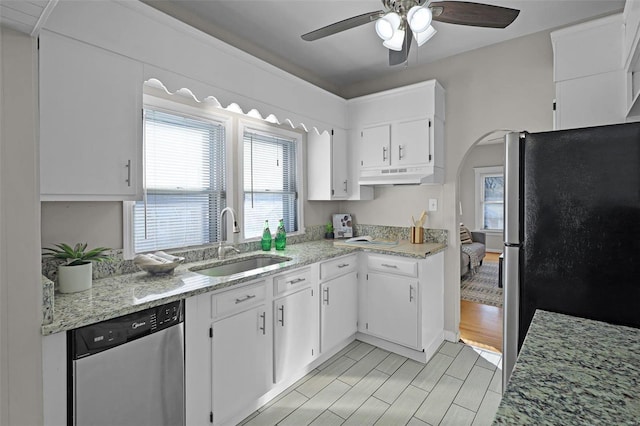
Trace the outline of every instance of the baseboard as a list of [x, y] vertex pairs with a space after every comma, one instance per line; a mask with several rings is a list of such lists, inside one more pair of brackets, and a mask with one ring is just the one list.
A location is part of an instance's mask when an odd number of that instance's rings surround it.
[[380, 348], [397, 354], [422, 363], [426, 363], [428, 359], [426, 351], [420, 351], [394, 343], [369, 335], [358, 332], [356, 335], [356, 339]]
[[454, 332], [453, 331], [445, 330], [444, 333], [444, 339], [451, 342], [458, 342], [460, 339], [460, 335], [459, 330]]

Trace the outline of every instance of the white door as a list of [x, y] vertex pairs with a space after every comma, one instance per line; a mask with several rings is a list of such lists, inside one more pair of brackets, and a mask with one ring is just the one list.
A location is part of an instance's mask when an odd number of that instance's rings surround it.
[[274, 374], [274, 382], [276, 383], [307, 366], [318, 354], [318, 308], [316, 295], [312, 288], [307, 288], [274, 301], [274, 320], [275, 325], [274, 338], [275, 369]]
[[403, 278], [395, 276], [375, 273], [369, 273], [366, 281], [367, 305], [367, 332], [390, 341], [411, 347], [416, 349], [418, 341], [418, 280]]
[[356, 271], [326, 282], [321, 285], [321, 308], [320, 312], [321, 330], [321, 345], [320, 349], [323, 353], [333, 348], [339, 343], [356, 332], [357, 328], [357, 317], [358, 313], [357, 304], [358, 293]]
[[270, 320], [267, 316], [266, 306], [264, 304], [213, 323], [212, 354], [212, 369], [213, 373], [212, 384], [212, 402], [215, 424], [226, 424], [227, 419], [267, 392], [270, 387], [271, 379]]
[[399, 122], [394, 125], [392, 141], [392, 165], [423, 165], [431, 163], [433, 156], [430, 137], [430, 120], [426, 119]]
[[379, 126], [365, 128], [361, 130], [361, 139], [360, 152], [361, 162], [360, 167], [376, 167], [390, 165], [390, 154], [391, 126], [387, 124]]

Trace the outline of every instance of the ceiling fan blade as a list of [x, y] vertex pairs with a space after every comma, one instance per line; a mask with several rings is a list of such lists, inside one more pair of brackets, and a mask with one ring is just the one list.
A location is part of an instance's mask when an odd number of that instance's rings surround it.
[[369, 23], [374, 21], [384, 14], [384, 11], [375, 11], [352, 17], [326, 26], [302, 35], [301, 38], [306, 41], [312, 41], [331, 35], [353, 28]]
[[519, 10], [504, 7], [478, 3], [455, 1], [441, 1], [439, 2], [434, 2], [429, 5], [432, 11], [434, 21], [437, 21], [454, 24], [493, 28], [504, 28], [511, 24], [519, 14]]
[[405, 37], [403, 43], [402, 49], [399, 51], [389, 49], [389, 66], [399, 65], [405, 63], [407, 60], [412, 41], [412, 31], [405, 31]]

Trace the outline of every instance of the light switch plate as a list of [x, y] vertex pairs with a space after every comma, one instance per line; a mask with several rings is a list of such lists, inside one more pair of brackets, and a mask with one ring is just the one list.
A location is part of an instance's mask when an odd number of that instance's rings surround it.
[[438, 200], [436, 199], [429, 199], [428, 210], [431, 211], [437, 211], [438, 207]]

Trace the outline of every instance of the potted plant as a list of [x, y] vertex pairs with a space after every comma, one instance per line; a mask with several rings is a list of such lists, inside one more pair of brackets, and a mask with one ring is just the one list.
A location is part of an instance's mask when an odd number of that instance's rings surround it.
[[105, 254], [111, 249], [103, 247], [87, 250], [87, 243], [78, 243], [73, 247], [64, 243], [53, 245], [57, 248], [43, 248], [43, 256], [51, 257], [67, 262], [58, 266], [58, 277], [59, 291], [62, 293], [70, 293], [82, 291], [89, 289], [92, 285], [92, 261], [100, 262], [112, 259]]
[[334, 239], [334, 228], [331, 222], [329, 220], [325, 226], [325, 238], [328, 239]]

